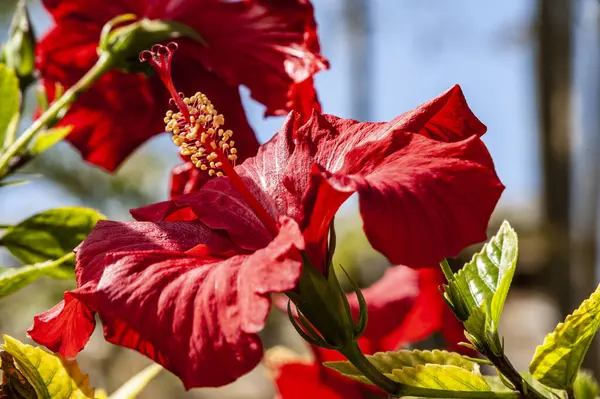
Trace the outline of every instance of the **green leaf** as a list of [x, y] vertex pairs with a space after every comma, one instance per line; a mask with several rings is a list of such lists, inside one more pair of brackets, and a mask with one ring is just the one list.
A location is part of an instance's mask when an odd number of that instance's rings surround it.
[[11, 355], [18, 369], [32, 386], [35, 390], [39, 399], [75, 399], [94, 398], [94, 389], [90, 387], [88, 375], [82, 373], [75, 360], [67, 360], [58, 355], [49, 353], [41, 348], [37, 348], [24, 344], [9, 336], [4, 335], [5, 344], [1, 348]]
[[575, 380], [573, 388], [576, 399], [594, 399], [598, 396], [599, 390], [598, 384], [596, 380], [593, 375], [586, 371], [581, 371], [577, 376]]
[[19, 87], [19, 81], [14, 71], [3, 64], [0, 64], [0, 147], [3, 147], [9, 126], [11, 123], [15, 124], [14, 119], [18, 117], [21, 99], [21, 95]]
[[595, 292], [581, 304], [579, 308], [565, 318], [564, 322], [558, 324], [554, 331], [546, 336], [544, 343], [537, 348], [529, 368], [532, 376], [547, 386], [558, 389], [567, 389], [571, 388], [588, 349], [600, 325], [600, 285]]
[[[400, 350], [398, 351], [380, 352], [373, 355], [366, 355], [366, 358], [381, 372], [390, 378], [395, 370], [414, 367], [428, 364], [447, 365], [455, 366], [477, 374], [479, 373], [479, 365], [471, 360], [462, 356], [458, 353], [436, 350], [430, 351], [412, 350]], [[361, 374], [349, 361], [339, 361], [335, 362], [325, 362], [324, 365], [337, 371], [347, 377], [366, 383], [371, 383], [368, 379]]]
[[[389, 378], [397, 382], [413, 387], [452, 391], [492, 391], [483, 376], [471, 372], [463, 368], [452, 365], [447, 365], [427, 364], [414, 367], [408, 367], [400, 369], [394, 369]], [[405, 394], [410, 395], [410, 390]], [[451, 397], [451, 391], [448, 397]]]
[[163, 368], [157, 364], [153, 364], [144, 369], [133, 377], [109, 397], [109, 399], [135, 399], [154, 377], [156, 377]]
[[[458, 317], [467, 321], [475, 312], [482, 311], [485, 318], [485, 330], [487, 334], [495, 339], [498, 345], [497, 332], [498, 326], [503, 307], [514, 275], [518, 254], [518, 239], [516, 233], [505, 220], [497, 234], [459, 271], [448, 279], [448, 284], [445, 288], [446, 292], [445, 298], [450, 303]], [[480, 320], [477, 320], [476, 326], [481, 327]], [[476, 319], [480, 319], [483, 315], [476, 315]]]
[[70, 125], [68, 126], [58, 127], [47, 130], [37, 135], [32, 145], [30, 150], [32, 154], [38, 154], [43, 152], [56, 144], [67, 136], [71, 132], [73, 127]]
[[98, 220], [105, 219], [103, 215], [94, 210], [82, 207], [64, 207], [50, 210], [37, 214], [7, 229], [4, 235], [0, 240], [0, 244], [5, 246], [14, 256], [26, 264], [37, 263], [60, 258], [74, 249], [91, 231]]
[[64, 267], [64, 263], [73, 259], [73, 254], [68, 254], [57, 260], [44, 262], [36, 264], [16, 268], [0, 268], [0, 298], [5, 297], [21, 289], [42, 277], [50, 277], [58, 279], [74, 279], [74, 272], [71, 266]]
[[14, 13], [9, 32], [9, 37], [2, 49], [1, 61], [15, 71], [22, 82], [29, 83], [33, 80], [34, 69], [35, 45], [36, 40], [32, 27], [25, 0], [20, 0]]

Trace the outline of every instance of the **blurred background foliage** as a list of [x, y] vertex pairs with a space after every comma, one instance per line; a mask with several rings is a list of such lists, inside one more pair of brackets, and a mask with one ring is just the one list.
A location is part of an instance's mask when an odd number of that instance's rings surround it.
[[[595, 288], [598, 280], [598, 161], [600, 154], [600, 3], [596, 0], [510, 0], [495, 3], [464, 0], [314, 0], [324, 53], [332, 61], [332, 70], [318, 75], [316, 81], [325, 112], [363, 120], [388, 120], [459, 82], [476, 114], [488, 125], [489, 131], [485, 138], [507, 190], [489, 227], [493, 233], [504, 219], [509, 220], [520, 236], [520, 262], [504, 315], [502, 328], [509, 356], [519, 368], [525, 369], [536, 346], [563, 315], [570, 311]], [[179, 162], [177, 151], [165, 134], [142, 146], [114, 176], [83, 163], [71, 146], [63, 142], [34, 161], [23, 171], [34, 179], [28, 185], [0, 188], [0, 224], [13, 223], [37, 211], [65, 205], [83, 205], [96, 208], [112, 219], [127, 220], [129, 209], [167, 198], [170, 169]], [[369, 247], [361, 228], [354, 197], [344, 207], [336, 222], [338, 237], [336, 260], [364, 287], [377, 279], [388, 265], [385, 259]], [[112, 391], [149, 363], [142, 355], [104, 343], [98, 328], [90, 344], [78, 358], [82, 369], [90, 374], [93, 385]], [[59, 301], [63, 292], [75, 283], [42, 280], [0, 302], [0, 331], [24, 340], [33, 316]], [[143, 398], [270, 398], [274, 394], [263, 366], [225, 389], [200, 389], [185, 394], [178, 380], [165, 372], [139, 397]], [[263, 334], [266, 347], [281, 343], [303, 352], [306, 348], [281, 314], [274, 312]], [[250, 120], [264, 142], [280, 126], [281, 118], [262, 121], [262, 109], [244, 93]], [[38, 37], [52, 24], [37, 0], [28, 1]], [[0, 41], [4, 41], [16, 0], [1, 0], [0, 5]], [[589, 353], [585, 366], [599, 372], [598, 347]], [[28, 90], [24, 115], [31, 115], [35, 109], [34, 88]], [[458, 268], [479, 245], [467, 249], [452, 265]], [[0, 264], [7, 266], [17, 264], [8, 254], [0, 252]]]

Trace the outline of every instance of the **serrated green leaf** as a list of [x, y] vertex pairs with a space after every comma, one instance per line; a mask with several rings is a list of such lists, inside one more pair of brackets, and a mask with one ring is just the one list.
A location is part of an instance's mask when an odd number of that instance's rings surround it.
[[547, 386], [558, 389], [567, 389], [571, 387], [582, 363], [586, 353], [600, 325], [600, 285], [595, 292], [581, 304], [579, 308], [566, 317], [565, 321], [558, 324], [554, 331], [547, 335], [542, 345], [537, 348], [529, 368], [533, 377]]
[[57, 260], [44, 262], [32, 265], [15, 268], [0, 268], [0, 298], [5, 297], [21, 289], [42, 277], [50, 277], [58, 279], [74, 279], [74, 272], [72, 267], [63, 267], [64, 263], [72, 259], [73, 255], [69, 254]]
[[[484, 318], [485, 331], [491, 338], [496, 336], [501, 314], [515, 271], [518, 254], [518, 239], [516, 233], [505, 220], [495, 236], [459, 271], [452, 276], [446, 288], [446, 299], [462, 313], [463, 320], [466, 312], [467, 319], [473, 319], [473, 314], [481, 311], [483, 315], [477, 314], [475, 318], [476, 323], [470, 322], [471, 326], [476, 326], [481, 334], [481, 318]], [[471, 334], [477, 334], [473, 330]]]
[[[455, 366], [477, 374], [479, 373], [479, 365], [471, 360], [462, 356], [458, 353], [436, 350], [431, 351], [413, 350], [400, 350], [398, 351], [380, 352], [373, 355], [366, 355], [366, 357], [379, 371], [388, 376], [392, 374], [394, 370], [428, 364], [449, 365]], [[325, 362], [324, 365], [335, 370], [348, 377], [366, 383], [371, 383], [368, 379], [361, 374], [349, 361], [339, 361], [335, 362]]]
[[491, 391], [491, 389], [482, 376], [471, 372], [463, 368], [452, 365], [447, 365], [427, 364], [414, 367], [408, 367], [400, 369], [394, 369], [391, 374], [386, 374], [389, 378], [397, 382], [413, 387], [425, 388], [450, 391]]
[[163, 368], [159, 364], [154, 364], [147, 367], [133, 377], [109, 397], [109, 399], [135, 399], [154, 377], [156, 377]]
[[12, 121], [13, 123], [18, 114], [21, 100], [21, 95], [19, 87], [19, 81], [14, 71], [3, 64], [0, 64], [0, 147], [4, 146], [5, 139], [8, 128]]
[[45, 151], [56, 144], [67, 136], [71, 132], [73, 127], [70, 124], [69, 126], [65, 126], [53, 128], [45, 131], [37, 135], [32, 145], [30, 150], [32, 154], [37, 154], [41, 153]]
[[586, 371], [581, 371], [577, 376], [575, 380], [573, 388], [574, 394], [576, 399], [594, 399], [598, 396], [599, 390], [598, 384], [596, 380], [592, 374]]
[[25, 264], [37, 263], [60, 258], [74, 249], [91, 231], [98, 220], [105, 219], [103, 215], [94, 210], [82, 207], [64, 207], [50, 210], [37, 214], [7, 229], [4, 235], [0, 240], [0, 244], [5, 246], [13, 255]]
[[94, 398], [94, 389], [90, 387], [88, 375], [82, 373], [75, 360], [67, 360], [58, 355], [47, 352], [41, 348], [37, 348], [24, 344], [9, 336], [4, 335], [5, 344], [1, 348], [11, 355], [18, 369], [34, 388], [39, 399], [75, 399]]

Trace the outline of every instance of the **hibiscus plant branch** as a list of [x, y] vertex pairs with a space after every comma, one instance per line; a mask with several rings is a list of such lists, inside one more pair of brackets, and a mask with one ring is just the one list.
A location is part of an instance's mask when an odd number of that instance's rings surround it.
[[40, 117], [34, 121], [32, 125], [19, 136], [0, 156], [0, 180], [11, 172], [11, 165], [15, 159], [23, 155], [27, 146], [36, 135], [44, 128], [52, 127], [56, 122], [67, 110], [70, 105], [84, 92], [88, 89], [106, 72], [111, 69], [115, 61], [114, 56], [106, 52], [102, 52], [94, 65], [83, 77], [64, 93], [61, 97], [56, 99]]

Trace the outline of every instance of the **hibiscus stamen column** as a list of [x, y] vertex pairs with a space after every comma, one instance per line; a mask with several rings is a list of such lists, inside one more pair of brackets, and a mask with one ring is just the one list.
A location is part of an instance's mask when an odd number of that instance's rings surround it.
[[221, 177], [227, 176], [233, 185], [240, 193], [273, 236], [277, 235], [278, 231], [275, 221], [257, 200], [237, 173], [234, 168], [237, 157], [237, 150], [232, 139], [233, 132], [222, 128], [225, 122], [224, 116], [217, 111], [205, 94], [198, 92], [190, 97], [184, 97], [183, 93], [177, 92], [171, 76], [171, 64], [173, 53], [177, 48], [177, 43], [170, 43], [166, 46], [156, 45], [149, 51], [145, 51], [140, 54], [140, 61], [149, 62], [153, 65], [172, 97], [172, 101], [180, 112], [167, 111], [165, 119], [166, 131], [172, 133], [174, 143], [181, 148], [181, 154], [190, 158], [191, 162], [199, 169], [207, 172], [209, 176]]

